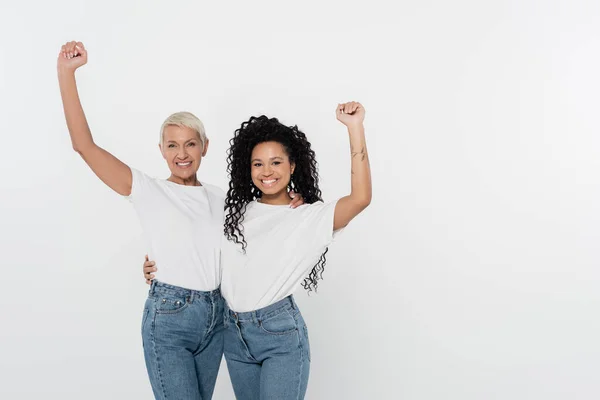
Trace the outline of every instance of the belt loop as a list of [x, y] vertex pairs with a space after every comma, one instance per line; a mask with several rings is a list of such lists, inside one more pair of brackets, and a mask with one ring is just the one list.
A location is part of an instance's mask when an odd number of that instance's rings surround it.
[[223, 311], [224, 326], [227, 327], [229, 323], [230, 315], [230, 311], [228, 306], [226, 305], [228, 304], [224, 304]]
[[293, 296], [294, 295], [290, 295], [289, 298], [291, 302], [292, 308], [295, 310], [299, 309], [298, 308]]
[[254, 311], [252, 313], [252, 318], [254, 323], [257, 324], [258, 324], [258, 320], [257, 313], [258, 312]]
[[149, 295], [153, 295], [155, 291], [156, 281], [157, 280], [152, 280], [150, 286]]
[[194, 297], [195, 293], [195, 291], [194, 290], [190, 290], [190, 293], [188, 297], [188, 303], [191, 304], [193, 303], [195, 296]]

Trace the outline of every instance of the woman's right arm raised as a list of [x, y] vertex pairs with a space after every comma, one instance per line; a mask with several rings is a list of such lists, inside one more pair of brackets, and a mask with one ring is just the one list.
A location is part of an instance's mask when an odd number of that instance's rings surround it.
[[130, 168], [111, 154], [95, 144], [90, 130], [79, 98], [75, 77], [75, 70], [81, 66], [87, 63], [87, 52], [82, 43], [73, 41], [63, 45], [59, 54], [57, 64], [59, 83], [66, 121], [74, 150], [79, 153], [84, 160], [98, 177], [113, 190], [122, 195], [127, 196], [131, 194], [132, 184], [132, 173]]

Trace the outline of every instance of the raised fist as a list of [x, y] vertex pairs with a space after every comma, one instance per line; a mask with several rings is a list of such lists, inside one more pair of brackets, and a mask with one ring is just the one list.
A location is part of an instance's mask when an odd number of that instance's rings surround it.
[[337, 119], [345, 125], [350, 128], [350, 127], [362, 125], [365, 115], [365, 109], [360, 103], [356, 102], [348, 102], [346, 103], [338, 104], [336, 111], [336, 115]]
[[57, 65], [58, 69], [64, 71], [74, 71], [81, 66], [87, 63], [87, 52], [81, 42], [70, 41], [63, 45], [60, 52], [58, 56]]

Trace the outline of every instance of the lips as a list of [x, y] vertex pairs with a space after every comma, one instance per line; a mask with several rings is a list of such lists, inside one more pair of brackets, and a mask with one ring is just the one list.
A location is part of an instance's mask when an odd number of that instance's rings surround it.
[[180, 168], [189, 168], [192, 164], [191, 160], [186, 162], [176, 162], [175, 164]]
[[270, 179], [268, 180], [261, 180], [262, 185], [267, 188], [273, 187], [278, 181], [280, 179]]

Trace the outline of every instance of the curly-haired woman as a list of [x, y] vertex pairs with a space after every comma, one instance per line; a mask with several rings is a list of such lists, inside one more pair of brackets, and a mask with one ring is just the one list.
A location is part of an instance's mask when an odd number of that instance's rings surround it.
[[[316, 289], [325, 264], [325, 253], [336, 232], [344, 227], [371, 203], [370, 170], [363, 125], [365, 111], [361, 104], [352, 102], [338, 105], [336, 111], [337, 119], [347, 126], [350, 142], [351, 176], [351, 193], [333, 202], [323, 204], [318, 183], [317, 165], [314, 152], [304, 133], [296, 127], [287, 127], [274, 118], [254, 117], [241, 125], [230, 142], [228, 156], [229, 188], [226, 199], [225, 242], [222, 247], [222, 292], [226, 301], [225, 324], [225, 357], [237, 399], [303, 399], [307, 386], [310, 363], [310, 354], [307, 327], [292, 295], [300, 282], [308, 291]], [[303, 194], [305, 205], [292, 209], [286, 206], [290, 200], [288, 193], [290, 187]]]

